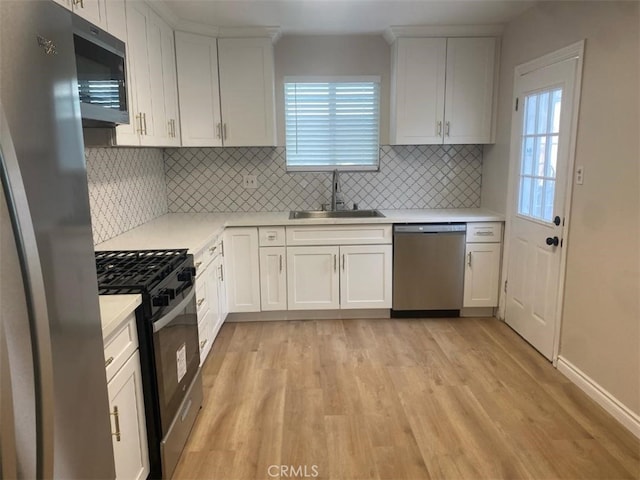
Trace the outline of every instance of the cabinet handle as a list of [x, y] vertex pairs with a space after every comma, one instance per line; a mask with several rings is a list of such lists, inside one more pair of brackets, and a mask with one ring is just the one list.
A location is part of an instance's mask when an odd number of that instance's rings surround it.
[[283, 270], [283, 258], [281, 254], [279, 257], [279, 271], [282, 272]]
[[345, 262], [346, 262], [345, 258], [345, 254], [342, 254], [342, 270], [345, 271]]
[[225, 122], [223, 125], [223, 140], [227, 140], [227, 126]]
[[209, 247], [209, 252], [213, 254], [217, 248], [217, 246], [212, 246], [214, 247]]
[[468, 255], [468, 259], [467, 263], [470, 268], [472, 265], [472, 252], [469, 252]]
[[201, 261], [195, 263], [195, 268], [197, 269], [202, 263]]
[[108, 358], [105, 362], [105, 368], [107, 367], [114, 361], [114, 357], [112, 356]]
[[84, 5], [83, 0], [73, 0], [73, 5], [76, 6], [81, 6], [79, 7], [84, 8]]
[[139, 127], [137, 130], [138, 134], [142, 135], [143, 134], [142, 119], [142, 113], [138, 113], [140, 114], [136, 115], [136, 120], [139, 121]]
[[493, 231], [478, 231], [474, 234], [477, 236], [493, 236]]
[[221, 250], [221, 255], [224, 256], [224, 243], [222, 240], [220, 244]]
[[146, 113], [141, 114], [143, 115], [144, 131], [144, 135], [148, 135], [147, 129], [146, 114]]
[[219, 268], [220, 270], [220, 277], [219, 277], [221, 281], [224, 281], [223, 274], [223, 267], [221, 264]]
[[208, 339], [204, 339], [206, 340], [201, 341], [199, 345], [200, 345], [200, 350], [202, 350], [207, 343], [208, 341]]
[[448, 120], [445, 124], [445, 135], [448, 136], [450, 135], [450, 123]]
[[216, 137], [219, 139], [221, 139], [221, 123], [217, 123], [216, 126]]
[[206, 299], [202, 298], [204, 299], [198, 299], [197, 302], [197, 306], [200, 307], [204, 301]]
[[337, 255], [334, 254], [334, 272], [338, 271], [337, 270]]
[[437, 136], [441, 136], [442, 134], [442, 121], [438, 121], [437, 124]]
[[113, 412], [110, 413], [114, 417], [116, 432], [114, 433], [111, 434], [116, 437], [116, 441], [120, 442], [121, 440], [121, 436], [119, 420], [119, 414], [118, 407], [114, 406]]
[[173, 119], [171, 120], [172, 124], [172, 128], [173, 138], [176, 138], [176, 129], [175, 125], [176, 123], [175, 119]]
[[169, 138], [171, 138], [173, 137], [171, 120], [168, 120], [168, 134]]

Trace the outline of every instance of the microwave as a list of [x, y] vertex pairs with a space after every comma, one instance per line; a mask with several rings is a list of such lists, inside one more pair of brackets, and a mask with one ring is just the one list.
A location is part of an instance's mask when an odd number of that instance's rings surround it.
[[127, 94], [125, 44], [117, 38], [74, 14], [73, 19], [73, 28], [74, 46], [81, 114], [83, 126], [88, 127], [103, 127], [129, 123], [128, 101]]

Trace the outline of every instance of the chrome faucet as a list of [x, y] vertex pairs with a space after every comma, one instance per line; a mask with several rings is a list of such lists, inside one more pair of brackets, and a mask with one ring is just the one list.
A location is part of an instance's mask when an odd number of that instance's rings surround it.
[[332, 182], [331, 210], [335, 212], [338, 208], [338, 204], [344, 207], [344, 203], [341, 197], [341, 190], [338, 170], [337, 169], [333, 171]]

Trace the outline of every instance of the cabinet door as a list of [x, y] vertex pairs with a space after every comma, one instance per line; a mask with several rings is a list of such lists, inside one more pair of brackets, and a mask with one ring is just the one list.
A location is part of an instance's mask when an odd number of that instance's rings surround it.
[[[219, 305], [219, 322], [221, 326], [225, 321], [227, 316], [229, 312], [228, 306], [227, 295], [226, 280], [224, 275], [224, 256], [225, 255], [221, 254], [216, 261], [216, 265], [218, 272], [217, 276], [218, 280], [217, 284]], [[221, 242], [221, 252], [223, 252], [223, 242]]]
[[246, 38], [242, 39], [218, 39], [221, 108], [223, 125], [223, 142], [225, 146], [276, 146], [275, 130], [273, 45], [270, 38]]
[[[209, 352], [213, 341], [212, 337], [214, 320], [212, 317], [214, 314], [210, 290], [210, 277], [209, 273], [211, 269], [211, 264], [196, 278], [196, 298], [200, 357], [200, 366], [204, 363]], [[217, 308], [217, 301], [215, 306], [216, 310]], [[217, 317], [217, 310], [215, 314]]]
[[107, 29], [107, 25], [105, 7], [106, 0], [72, 0], [73, 8], [73, 12], [95, 25], [105, 29]]
[[177, 80], [175, 53], [175, 45], [173, 31], [167, 24], [162, 25], [162, 56], [163, 70], [164, 92], [165, 112], [166, 116], [165, 121], [165, 125], [168, 131], [168, 136], [165, 142], [166, 146], [180, 146], [180, 125], [178, 113], [178, 103]]
[[147, 438], [139, 356], [137, 350], [116, 374], [108, 384], [109, 405], [111, 410], [112, 436], [116, 474], [116, 479], [128, 480], [133, 479], [137, 480], [146, 479], [149, 472], [149, 464]]
[[105, 3], [105, 7], [107, 30], [110, 34], [116, 37], [126, 43], [127, 39], [125, 0], [110, 0]]
[[144, 127], [143, 118], [145, 114], [148, 122], [152, 112], [149, 88], [149, 62], [147, 48], [147, 6], [139, 2], [126, 2], [127, 44], [127, 71], [129, 110], [130, 120], [129, 124], [116, 127], [116, 144], [120, 146], [141, 146], [141, 138], [144, 134]]
[[180, 115], [182, 142], [182, 146], [222, 146], [217, 47], [216, 39], [204, 36], [180, 32], [175, 32], [175, 41]]
[[[222, 258], [219, 254], [209, 267], [211, 270], [210, 279], [211, 297], [216, 299], [215, 306], [216, 310], [215, 319], [213, 323], [213, 330], [212, 341], [214, 341], [226, 317], [226, 298], [225, 300], [226, 292], [223, 283], [224, 274], [223, 269]], [[214, 306], [212, 302], [212, 309]]]
[[341, 267], [340, 288], [340, 304], [342, 309], [373, 308], [391, 308], [392, 300], [392, 245], [372, 245], [370, 246], [340, 246], [340, 263]]
[[468, 144], [487, 143], [491, 142], [496, 47], [496, 38], [449, 38], [447, 42], [447, 51], [444, 143], [451, 144]]
[[226, 229], [224, 234], [225, 274], [229, 312], [260, 312], [259, 252], [258, 247], [258, 234], [257, 227], [249, 227], [247, 228], [232, 228]]
[[[147, 106], [143, 113], [143, 121], [144, 133], [141, 137], [141, 146], [164, 146], [168, 138], [168, 130], [166, 122], [163, 73], [162, 38], [162, 28], [164, 24], [156, 14], [147, 8], [146, 13], [146, 48], [148, 64], [147, 68], [140, 66], [143, 71], [149, 73], [144, 80], [140, 77], [138, 94], [143, 100]], [[143, 88], [147, 91], [139, 91]]]
[[287, 302], [286, 255], [286, 247], [262, 247], [260, 250], [260, 276], [261, 298], [261, 311], [287, 310]]
[[446, 38], [399, 38], [394, 46], [393, 75], [391, 115], [391, 143], [396, 145], [409, 144], [442, 144], [444, 110], [445, 86]]
[[287, 247], [287, 288], [288, 310], [336, 309], [340, 308], [339, 293], [339, 275], [338, 264], [339, 246], [316, 246], [312, 247]]
[[494, 307], [498, 305], [499, 274], [501, 243], [493, 243], [489, 244], [475, 243], [477, 244], [466, 244], [466, 261], [464, 283], [464, 299], [463, 303], [464, 307]]

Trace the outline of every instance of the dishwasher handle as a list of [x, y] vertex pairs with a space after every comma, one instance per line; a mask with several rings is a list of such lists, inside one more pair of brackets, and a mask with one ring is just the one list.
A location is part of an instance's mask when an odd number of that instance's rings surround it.
[[426, 234], [449, 233], [466, 233], [466, 226], [465, 222], [460, 224], [418, 224], [398, 225], [394, 225], [393, 234]]

